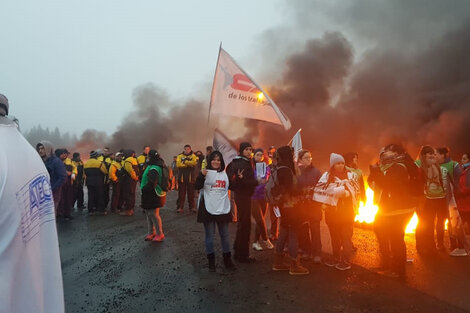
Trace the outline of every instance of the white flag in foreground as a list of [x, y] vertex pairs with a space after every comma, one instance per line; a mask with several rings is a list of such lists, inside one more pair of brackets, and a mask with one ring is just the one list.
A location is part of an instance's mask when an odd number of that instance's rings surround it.
[[291, 127], [291, 123], [287, 117], [261, 87], [244, 71], [239, 67], [231, 56], [224, 50], [220, 48], [211, 97], [210, 109], [210, 113], [255, 119], [283, 125], [286, 130]]
[[298, 154], [302, 149], [301, 130], [301, 129], [299, 129], [297, 133], [294, 136], [291, 141], [294, 152], [294, 159], [297, 163], [298, 156]]
[[228, 138], [217, 129], [216, 129], [214, 133], [213, 145], [214, 149], [215, 150], [220, 151], [222, 155], [226, 166], [238, 155], [237, 150], [233, 145]]

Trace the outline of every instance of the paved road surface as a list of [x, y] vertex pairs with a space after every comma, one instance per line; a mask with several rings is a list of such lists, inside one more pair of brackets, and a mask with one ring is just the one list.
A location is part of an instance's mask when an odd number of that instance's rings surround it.
[[[423, 260], [416, 256], [413, 238], [407, 237], [409, 255], [415, 259], [407, 268], [409, 279], [403, 283], [375, 273], [369, 269], [378, 265], [377, 246], [374, 235], [370, 230], [355, 228], [354, 242], [359, 249], [353, 260], [354, 266], [352, 270], [344, 272], [307, 262], [311, 275], [293, 278], [286, 272], [271, 272], [272, 251], [252, 252], [259, 261], [255, 264], [238, 264], [238, 270], [234, 273], [224, 272], [218, 241], [217, 273], [208, 273], [204, 249], [202, 224], [196, 223], [196, 215], [188, 212], [178, 215], [174, 210], [175, 192], [170, 192], [167, 207], [162, 210], [166, 240], [162, 243], [151, 243], [142, 241], [147, 229], [144, 215], [139, 209], [134, 217], [123, 217], [116, 215], [101, 217], [89, 217], [84, 213], [76, 212], [74, 221], [58, 223], [65, 293], [66, 312], [271, 312], [470, 312], [470, 258], [453, 258], [443, 255], [434, 260]], [[230, 227], [233, 240], [236, 227], [233, 223]], [[328, 233], [325, 226], [322, 233]], [[324, 246], [328, 250], [328, 241]]]

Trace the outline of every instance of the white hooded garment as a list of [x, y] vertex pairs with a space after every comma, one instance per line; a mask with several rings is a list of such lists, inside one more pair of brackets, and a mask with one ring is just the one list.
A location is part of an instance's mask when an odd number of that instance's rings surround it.
[[55, 223], [54, 204], [51, 191], [49, 175], [41, 159], [35, 150], [25, 139], [17, 129], [16, 125], [4, 117], [0, 117], [0, 313], [64, 313], [63, 289], [57, 232]]

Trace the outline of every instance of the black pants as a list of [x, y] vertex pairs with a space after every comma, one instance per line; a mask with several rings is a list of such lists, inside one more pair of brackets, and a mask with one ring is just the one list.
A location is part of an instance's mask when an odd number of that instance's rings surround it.
[[110, 194], [109, 189], [110, 191], [110, 184], [108, 183], [103, 185], [103, 199], [104, 207], [106, 208], [108, 206], [109, 202]]
[[82, 208], [84, 205], [84, 198], [83, 183], [74, 183], [73, 186], [73, 191], [74, 195], [73, 206], [76, 202], [77, 204], [77, 208]]
[[137, 182], [137, 181], [132, 180], [130, 177], [128, 178], [122, 182], [121, 187], [121, 191], [123, 195], [124, 207], [125, 211], [134, 211], [135, 205], [135, 194]]
[[386, 269], [390, 269], [400, 275], [405, 275], [406, 255], [406, 247], [404, 238], [404, 234], [407, 224], [412, 217], [412, 213], [407, 214], [403, 214], [392, 216], [377, 215], [374, 224], [374, 230], [379, 244], [382, 266]]
[[249, 258], [249, 245], [251, 229], [251, 196], [241, 195], [235, 193], [235, 201], [237, 208], [238, 218], [238, 222], [236, 236], [234, 246], [234, 254], [235, 258]]
[[104, 211], [103, 196], [103, 187], [101, 186], [87, 186], [88, 192], [88, 211], [89, 213], [97, 211], [102, 212]]
[[325, 220], [330, 232], [331, 241], [333, 253], [333, 257], [339, 260], [348, 261], [350, 257], [352, 251], [351, 230], [350, 232], [351, 223], [351, 219], [343, 215], [339, 207], [338, 211], [335, 207], [329, 207], [325, 212]]
[[[448, 219], [448, 209], [447, 200], [443, 198], [441, 199], [426, 199], [423, 208], [417, 212], [419, 220], [416, 231], [416, 247], [419, 252], [431, 252], [436, 250], [436, 244], [434, 238], [434, 228], [436, 231], [437, 245], [443, 247], [444, 237], [445, 219]], [[437, 216], [437, 220], [435, 220]]]
[[178, 189], [177, 209], [184, 209], [184, 205], [186, 196], [187, 194], [190, 211], [191, 210], [195, 209], [196, 205], [195, 204], [195, 191], [194, 184], [189, 182], [179, 182]]
[[255, 221], [256, 222], [255, 235], [254, 241], [257, 241], [261, 239], [264, 240], [268, 240], [266, 224], [265, 220], [266, 216], [267, 206], [266, 200], [262, 199], [253, 199], [252, 202], [252, 214]]

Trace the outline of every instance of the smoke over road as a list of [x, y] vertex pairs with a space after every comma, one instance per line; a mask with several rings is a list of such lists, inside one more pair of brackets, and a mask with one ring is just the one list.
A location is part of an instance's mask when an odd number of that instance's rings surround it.
[[[287, 3], [297, 22], [276, 39], [272, 32], [266, 32], [266, 50], [281, 45], [284, 36], [291, 34], [298, 36], [297, 41], [302, 42], [287, 53], [282, 48], [282, 57], [263, 55], [263, 72], [253, 76], [270, 77], [270, 85], [267, 89], [271, 96], [291, 120], [293, 128], [286, 133], [280, 126], [254, 120], [219, 122], [217, 126], [236, 142], [245, 139], [253, 141], [256, 146], [283, 145], [289, 141], [298, 128], [303, 128], [302, 137], [305, 147], [313, 150], [316, 163], [326, 164], [329, 152], [360, 152], [363, 165], [373, 160], [381, 146], [391, 142], [403, 143], [413, 157], [422, 143], [436, 146], [449, 145], [455, 159], [469, 149], [470, 135], [468, 128], [470, 124], [470, 35], [469, 5], [464, 1], [456, 1], [453, 6], [437, 1], [378, 1], [358, 0], [346, 6], [330, 2], [297, 0]], [[83, 146], [91, 142], [109, 145], [114, 150], [129, 146], [139, 152], [143, 145], [149, 144], [161, 150], [166, 158], [181, 150], [182, 145], [189, 143], [200, 150], [211, 141], [211, 128], [207, 122], [208, 104], [194, 99], [178, 102], [172, 101], [166, 93], [155, 85], [147, 84], [136, 88], [133, 94], [134, 107], [110, 138], [87, 130], [78, 143]], [[334, 30], [312, 38], [304, 37], [314, 25], [310, 24], [320, 12], [328, 17]], [[275, 58], [283, 60], [280, 67]]]

